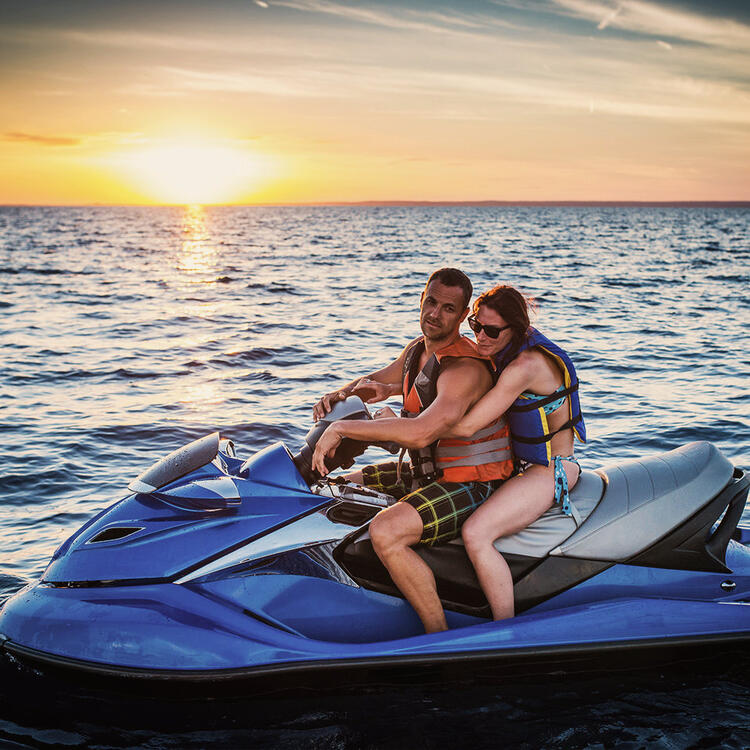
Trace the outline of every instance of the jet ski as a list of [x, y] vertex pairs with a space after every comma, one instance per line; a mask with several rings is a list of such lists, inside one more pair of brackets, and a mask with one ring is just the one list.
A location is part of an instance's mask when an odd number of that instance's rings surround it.
[[[215, 433], [189, 443], [154, 464], [130, 483], [126, 497], [98, 514], [58, 548], [40, 580], [15, 594], [0, 611], [0, 650], [20, 661], [114, 677], [201, 682], [339, 669], [492, 663], [554, 665], [573, 659], [601, 660], [606, 655], [652, 654], [673, 649], [747, 648], [750, 637], [750, 529], [737, 527], [745, 506], [750, 478], [709, 442], [695, 442], [668, 452], [584, 471], [570, 496], [575, 513], [568, 517], [556, 505], [525, 530], [494, 543], [513, 571], [517, 616], [495, 623], [460, 540], [418, 551], [434, 572], [450, 629], [427, 635], [375, 555], [367, 533], [371, 518], [397, 500], [345, 480], [320, 480], [310, 466], [316, 439], [333, 419], [371, 419], [364, 403], [350, 396], [310, 431], [301, 450], [295, 455], [280, 441], [244, 460], [237, 457], [232, 443]], [[329, 468], [348, 467], [368, 446], [346, 439], [329, 462]]]

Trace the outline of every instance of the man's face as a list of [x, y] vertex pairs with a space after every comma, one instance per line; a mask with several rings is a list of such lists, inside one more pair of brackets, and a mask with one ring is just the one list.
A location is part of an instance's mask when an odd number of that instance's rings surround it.
[[468, 313], [468, 309], [465, 305], [463, 291], [460, 287], [443, 285], [439, 280], [433, 280], [424, 291], [421, 298], [420, 327], [426, 339], [436, 341], [452, 339], [457, 333], [460, 325]]

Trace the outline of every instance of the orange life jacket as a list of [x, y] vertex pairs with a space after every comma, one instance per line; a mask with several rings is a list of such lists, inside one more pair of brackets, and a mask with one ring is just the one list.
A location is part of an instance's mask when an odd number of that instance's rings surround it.
[[[431, 445], [420, 449], [410, 449], [409, 454], [415, 479], [420, 480], [451, 482], [489, 481], [509, 477], [513, 469], [509, 428], [503, 416], [466, 439], [447, 438], [440, 439]], [[437, 396], [437, 381], [440, 373], [442, 360], [447, 357], [472, 357], [489, 363], [488, 358], [479, 355], [471, 341], [462, 335], [433, 354], [417, 373], [420, 357], [424, 350], [424, 341], [421, 337], [407, 349], [402, 377], [404, 400], [403, 417], [415, 417], [429, 407]]]

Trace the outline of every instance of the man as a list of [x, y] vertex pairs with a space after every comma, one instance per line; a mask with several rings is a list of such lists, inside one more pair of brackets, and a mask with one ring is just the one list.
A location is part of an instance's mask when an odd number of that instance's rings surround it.
[[462, 522], [492, 493], [497, 481], [507, 478], [512, 472], [508, 427], [502, 419], [465, 439], [450, 439], [450, 431], [473, 404], [492, 387], [492, 377], [489, 362], [479, 355], [471, 342], [459, 334], [459, 326], [468, 314], [472, 288], [468, 277], [457, 269], [445, 268], [432, 273], [421, 296], [420, 325], [423, 335], [409, 344], [392, 364], [324, 396], [313, 408], [315, 419], [321, 418], [335, 402], [356, 393], [371, 403], [401, 393], [405, 399], [401, 419], [387, 409], [373, 421], [344, 420], [331, 425], [317, 443], [312, 464], [322, 474], [328, 473], [324, 461], [344, 436], [368, 442], [392, 441], [409, 450], [410, 463], [400, 467], [394, 462], [374, 465], [347, 476], [352, 480], [400, 498], [400, 502], [378, 513], [369, 528], [373, 548], [403, 595], [416, 611], [428, 633], [448, 628], [430, 568], [411, 547], [445, 542], [459, 535]]

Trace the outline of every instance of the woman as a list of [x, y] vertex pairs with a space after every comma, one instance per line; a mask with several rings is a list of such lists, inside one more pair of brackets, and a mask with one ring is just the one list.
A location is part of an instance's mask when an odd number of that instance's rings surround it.
[[518, 532], [536, 520], [556, 502], [561, 502], [563, 513], [572, 514], [568, 494], [579, 478], [580, 466], [573, 456], [574, 436], [585, 443], [585, 429], [578, 398], [578, 380], [572, 362], [565, 352], [530, 325], [527, 299], [513, 287], [500, 285], [481, 295], [474, 304], [474, 314], [467, 319], [475, 334], [478, 352], [495, 360], [498, 378], [495, 385], [463, 418], [450, 434], [456, 438], [471, 435], [503, 413], [509, 419], [513, 451], [522, 471], [504, 483], [465, 522], [462, 533], [465, 546], [496, 620], [512, 617], [514, 613], [513, 583], [509, 566], [493, 546], [495, 539]]

